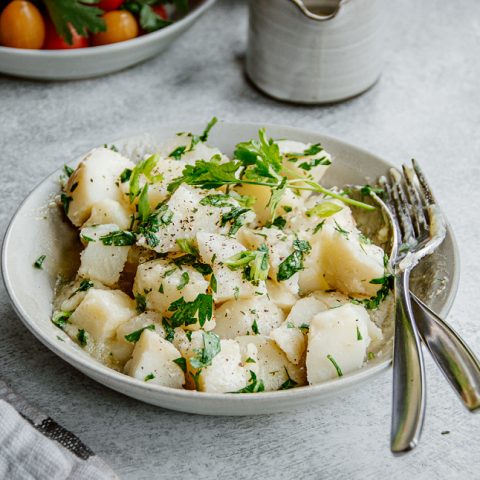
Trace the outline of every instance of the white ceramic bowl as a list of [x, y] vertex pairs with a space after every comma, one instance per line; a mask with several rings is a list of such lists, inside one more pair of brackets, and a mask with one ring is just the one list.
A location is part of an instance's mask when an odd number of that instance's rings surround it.
[[[65, 219], [60, 209], [52, 201], [59, 190], [58, 177], [63, 170], [59, 169], [43, 181], [24, 201], [13, 218], [5, 236], [2, 255], [3, 278], [10, 298], [18, 315], [32, 333], [57, 355], [90, 377], [115, 390], [148, 403], [179, 411], [216, 415], [247, 415], [283, 411], [310, 402], [319, 402], [369, 379], [389, 366], [391, 359], [391, 339], [386, 339], [385, 353], [355, 372], [319, 385], [257, 394], [216, 394], [172, 389], [143, 382], [110, 369], [93, 359], [51, 322], [53, 288], [58, 271], [74, 269], [78, 259], [65, 262], [66, 256], [79, 234]], [[325, 184], [336, 185], [370, 183], [388, 170], [390, 164], [372, 154], [339, 140], [312, 132], [288, 127], [267, 126], [267, 133], [274, 138], [286, 138], [315, 143], [321, 142], [332, 155], [335, 162], [325, 177]], [[438, 251], [419, 266], [413, 277], [414, 290], [442, 315], [447, 314], [455, 296], [459, 277], [458, 253], [452, 232], [449, 227], [446, 240]], [[181, 131], [202, 132], [204, 125], [161, 126], [151, 133], [132, 137], [114, 143], [122, 152], [134, 158], [154, 149], [155, 145]], [[209, 143], [218, 147], [228, 154], [232, 153], [234, 145], [240, 141], [256, 137], [258, 129], [265, 125], [219, 123], [212, 131]], [[43, 271], [33, 268], [32, 263], [42, 254], [47, 254]], [[80, 159], [70, 163], [73, 168]]]
[[40, 50], [9, 48], [0, 46], [0, 72], [5, 74], [33, 79], [50, 80], [67, 80], [80, 79], [98, 76], [114, 72], [132, 66], [156, 55], [162, 51], [174, 40], [187, 29], [210, 7], [214, 4], [215, 0], [203, 0], [190, 12], [185, 16], [166, 28], [123, 42], [102, 46], [68, 50]]

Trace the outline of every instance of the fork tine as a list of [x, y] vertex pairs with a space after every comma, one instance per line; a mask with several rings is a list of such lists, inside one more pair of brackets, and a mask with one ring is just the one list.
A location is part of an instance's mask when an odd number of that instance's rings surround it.
[[420, 185], [427, 207], [437, 203], [436, 202], [432, 192], [420, 167], [416, 160], [412, 159], [412, 164]]
[[415, 181], [416, 177], [414, 170], [410, 167], [403, 165], [402, 167], [404, 175], [404, 178], [407, 189], [407, 193], [411, 206], [412, 206], [411, 211], [413, 219], [413, 222], [417, 236], [421, 236], [428, 232], [429, 228], [425, 215], [424, 206], [422, 198], [418, 191], [418, 188]]
[[402, 176], [398, 170], [393, 168], [389, 170], [392, 181], [392, 197], [395, 208], [397, 212], [397, 218], [400, 228], [402, 236], [402, 244], [410, 244], [415, 243], [415, 234], [408, 202], [402, 184]]

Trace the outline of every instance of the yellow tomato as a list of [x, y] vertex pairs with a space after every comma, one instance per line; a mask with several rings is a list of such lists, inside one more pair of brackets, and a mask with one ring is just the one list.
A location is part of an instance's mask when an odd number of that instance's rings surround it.
[[92, 36], [92, 44], [96, 46], [120, 42], [134, 38], [138, 35], [139, 31], [137, 22], [134, 16], [129, 11], [111, 11], [104, 14], [103, 16], [106, 26], [106, 31], [97, 33]]
[[38, 9], [32, 3], [22, 0], [14, 0], [6, 6], [0, 17], [0, 40], [2, 45], [7, 47], [27, 49], [40, 49], [43, 44], [45, 36], [45, 26], [43, 18]]

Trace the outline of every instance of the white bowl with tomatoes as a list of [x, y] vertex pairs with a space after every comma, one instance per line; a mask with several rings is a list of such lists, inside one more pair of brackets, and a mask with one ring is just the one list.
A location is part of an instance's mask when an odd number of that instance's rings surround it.
[[0, 73], [27, 78], [46, 80], [69, 80], [87, 78], [111, 73], [131, 66], [157, 55], [190, 26], [216, 1], [214, 0], [20, 0], [0, 0]]

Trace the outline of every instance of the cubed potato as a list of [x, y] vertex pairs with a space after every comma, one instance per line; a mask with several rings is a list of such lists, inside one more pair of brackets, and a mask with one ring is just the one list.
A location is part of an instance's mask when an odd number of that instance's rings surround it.
[[149, 327], [163, 338], [165, 338], [166, 334], [162, 324], [162, 316], [156, 312], [146, 311], [134, 317], [130, 320], [121, 324], [117, 330], [116, 335], [115, 342], [112, 346], [112, 352], [116, 360], [122, 363], [126, 362], [131, 357], [136, 341], [128, 341], [125, 337], [135, 333], [141, 332], [142, 329]]
[[299, 298], [298, 295], [293, 294], [282, 282], [276, 282], [272, 280], [266, 280], [267, 293], [271, 301], [277, 305], [285, 311], [289, 311]]
[[246, 368], [242, 366], [242, 357], [239, 344], [234, 340], [220, 340], [221, 350], [213, 359], [211, 365], [202, 369], [199, 375], [198, 384], [200, 391], [215, 393], [220, 393], [235, 392], [245, 387], [247, 384], [249, 376]]
[[109, 199], [104, 199], [92, 205], [91, 213], [90, 216], [83, 226], [85, 227], [103, 224], [112, 224], [116, 225], [123, 230], [128, 230], [131, 224], [133, 212], [129, 210], [121, 203], [115, 200]]
[[102, 342], [113, 339], [119, 326], [128, 321], [136, 315], [135, 302], [127, 295], [121, 291], [117, 290], [102, 290], [94, 288], [90, 288], [81, 302], [70, 318], [70, 322], [79, 328], [86, 330], [93, 339], [98, 342]]
[[370, 339], [368, 328], [370, 321], [369, 316], [365, 308], [359, 305], [354, 305], [350, 303], [317, 314], [310, 323], [306, 361], [308, 380], [310, 384], [316, 384], [345, 374], [358, 369], [362, 366]]
[[[277, 276], [280, 264], [293, 252], [293, 242], [296, 236], [291, 233], [287, 233], [275, 228], [263, 228], [259, 230], [243, 229], [241, 236], [242, 243], [250, 249], [257, 249], [263, 244], [267, 245], [269, 252], [269, 264], [270, 262], [269, 278], [277, 282]], [[281, 282], [293, 295], [297, 295], [299, 291], [298, 281], [299, 277], [297, 272], [289, 278]]]
[[259, 281], [257, 286], [243, 278], [243, 274], [242, 270], [232, 270], [221, 262], [227, 259], [238, 253], [246, 250], [244, 246], [234, 239], [226, 236], [200, 231], [197, 235], [197, 241], [202, 261], [212, 265], [212, 269], [217, 281], [217, 291], [213, 293], [215, 303], [221, 303], [230, 299], [235, 299], [251, 297], [257, 295], [262, 295], [266, 293], [265, 281]]
[[[142, 295], [146, 298], [147, 309], [152, 310], [164, 315], [170, 315], [168, 309], [171, 303], [183, 297], [186, 302], [191, 302], [201, 293], [206, 293], [209, 284], [200, 273], [191, 266], [185, 265], [180, 268], [166, 260], [160, 259], [144, 262], [138, 267], [134, 282], [133, 291], [135, 295]], [[212, 321], [208, 321], [204, 326], [205, 329], [213, 328]], [[199, 325], [191, 325], [186, 328], [198, 329]]]
[[285, 321], [282, 325], [273, 330], [270, 335], [271, 337], [286, 355], [289, 361], [296, 365], [301, 362], [306, 348], [306, 336], [305, 332], [308, 331], [310, 323], [314, 316], [320, 312], [324, 311], [328, 308], [324, 303], [312, 296], [302, 298], [295, 303]]
[[[265, 391], [271, 391], [280, 389], [290, 377], [298, 386], [306, 384], [306, 373], [303, 367], [292, 364], [281, 350], [272, 339], [261, 335], [254, 336], [245, 336], [237, 337], [237, 341], [244, 350], [248, 344], [252, 344], [256, 346], [257, 350], [257, 378], [264, 381]], [[247, 364], [246, 369], [254, 365]]]
[[322, 263], [325, 270], [325, 279], [330, 286], [346, 294], [374, 296], [382, 286], [370, 283], [372, 279], [384, 277], [383, 250], [379, 247], [372, 244], [361, 243], [358, 232], [354, 231], [343, 233], [334, 228], [325, 228], [322, 234]]
[[122, 194], [119, 188], [118, 178], [124, 169], [135, 167], [132, 162], [118, 153], [106, 148], [98, 148], [91, 151], [82, 161], [69, 179], [65, 191], [66, 195], [71, 198], [68, 210], [68, 216], [74, 225], [79, 227], [84, 223], [91, 214], [91, 210], [94, 204], [102, 200], [107, 199], [122, 201]]
[[112, 286], [116, 285], [122, 272], [128, 256], [129, 246], [122, 246], [106, 245], [102, 242], [101, 237], [108, 234], [119, 230], [118, 226], [114, 225], [98, 225], [94, 227], [88, 227], [81, 230], [80, 235], [82, 240], [86, 242], [86, 246], [81, 255], [81, 264], [78, 273], [81, 277], [99, 281], [108, 286]]
[[271, 330], [281, 325], [284, 319], [284, 314], [282, 310], [265, 296], [259, 296], [246, 299], [230, 300], [222, 304], [215, 312], [216, 326], [213, 331], [223, 339], [233, 339], [239, 336], [260, 334], [265, 335], [269, 335]]
[[185, 381], [185, 376], [181, 367], [173, 361], [181, 357], [180, 352], [169, 342], [156, 333], [147, 329], [142, 332], [140, 339], [135, 345], [132, 358], [127, 367], [128, 369], [127, 374], [139, 380], [172, 388], [181, 389]]

